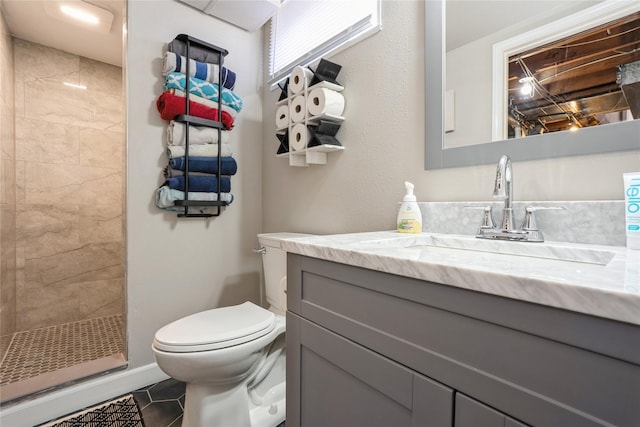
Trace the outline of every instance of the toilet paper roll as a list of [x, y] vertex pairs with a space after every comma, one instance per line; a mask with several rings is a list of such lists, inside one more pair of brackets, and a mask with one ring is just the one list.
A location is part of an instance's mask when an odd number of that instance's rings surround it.
[[306, 113], [306, 97], [303, 95], [299, 95], [292, 99], [289, 109], [289, 116], [292, 122], [296, 123], [301, 122], [305, 119]]
[[315, 116], [324, 115], [341, 116], [344, 110], [345, 102], [344, 97], [340, 92], [325, 88], [316, 88], [311, 91], [307, 99], [307, 108], [310, 115]]
[[287, 127], [288, 127], [290, 118], [289, 115], [289, 107], [286, 105], [282, 105], [277, 109], [276, 113], [276, 117], [275, 120], [277, 130], [278, 129], [283, 129]]
[[296, 66], [293, 70], [290, 77], [289, 82], [289, 87], [290, 93], [295, 95], [300, 93], [306, 88], [308, 84], [311, 80], [313, 76], [313, 72], [306, 67]]
[[305, 149], [311, 137], [311, 134], [307, 127], [304, 123], [298, 123], [292, 127], [291, 132], [289, 138], [289, 143], [291, 148], [295, 151], [299, 151]]

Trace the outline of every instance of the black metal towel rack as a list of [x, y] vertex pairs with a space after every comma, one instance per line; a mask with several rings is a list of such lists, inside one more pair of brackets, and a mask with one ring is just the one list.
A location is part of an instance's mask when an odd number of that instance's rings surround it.
[[[184, 212], [178, 214], [178, 217], [213, 217], [221, 215], [221, 208], [226, 206], [230, 203], [221, 200], [221, 154], [223, 125], [222, 116], [222, 78], [223, 58], [228, 54], [227, 50], [203, 41], [185, 34], [180, 34], [174, 39], [184, 42], [186, 46], [186, 51], [185, 106], [185, 114], [176, 116], [173, 120], [185, 124], [185, 147], [184, 192], [185, 196], [184, 200], [176, 200], [174, 205], [184, 207]], [[216, 175], [217, 183], [217, 201], [205, 201], [189, 200], [189, 129], [190, 125], [208, 127], [217, 129], [218, 135], [217, 171]], [[189, 103], [190, 91], [190, 61], [191, 55], [190, 50], [193, 45], [210, 51], [218, 56], [218, 97], [217, 106], [218, 120], [216, 121], [190, 115], [190, 107]], [[206, 207], [216, 207], [216, 213], [189, 213], [189, 207]]]

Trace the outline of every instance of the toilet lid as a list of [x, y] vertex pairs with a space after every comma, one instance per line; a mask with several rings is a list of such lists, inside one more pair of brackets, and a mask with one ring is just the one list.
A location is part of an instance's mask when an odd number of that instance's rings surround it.
[[193, 314], [173, 322], [159, 329], [155, 335], [154, 346], [160, 350], [172, 352], [189, 352], [210, 350], [223, 348], [241, 344], [258, 338], [270, 332], [275, 326], [275, 314], [250, 302], [246, 302], [239, 305], [214, 309]]

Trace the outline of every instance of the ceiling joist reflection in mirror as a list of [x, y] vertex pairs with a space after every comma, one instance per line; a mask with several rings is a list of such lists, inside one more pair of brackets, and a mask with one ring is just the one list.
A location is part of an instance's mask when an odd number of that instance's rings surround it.
[[510, 56], [508, 63], [508, 123], [508, 137], [512, 138], [557, 131], [570, 130], [640, 118], [640, 11], [625, 17], [572, 36]]

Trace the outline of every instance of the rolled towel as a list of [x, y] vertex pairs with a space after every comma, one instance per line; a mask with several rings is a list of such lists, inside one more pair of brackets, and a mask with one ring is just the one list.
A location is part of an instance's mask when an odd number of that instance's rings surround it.
[[[200, 62], [190, 58], [189, 65], [189, 71], [191, 76], [198, 78], [202, 80], [217, 84], [219, 79], [219, 66], [215, 64]], [[186, 66], [187, 60], [184, 56], [171, 52], [165, 52], [163, 56], [163, 75], [165, 76], [171, 72], [178, 72], [186, 74]], [[225, 67], [222, 67], [222, 86], [230, 90], [234, 89], [236, 78], [236, 74]]]
[[[164, 168], [163, 173], [164, 177], [166, 178], [170, 178], [180, 176], [184, 176], [185, 173], [184, 170], [180, 170], [174, 169], [170, 166], [169, 165]], [[201, 172], [194, 172], [190, 170], [188, 175], [195, 176], [209, 176], [212, 174]]]
[[[219, 59], [218, 54], [214, 53], [210, 50], [191, 44], [190, 46], [189, 57], [197, 61], [214, 64], [224, 63], [224, 56], [221, 55]], [[186, 43], [180, 40], [175, 39], [168, 44], [168, 51], [181, 55], [186, 57]]]
[[[214, 144], [218, 142], [218, 130], [214, 128], [201, 127], [190, 125], [189, 130], [189, 144], [191, 145]], [[185, 130], [186, 126], [184, 123], [176, 122], [172, 120], [167, 128], [167, 145], [172, 145], [181, 146], [185, 144]], [[221, 137], [223, 144], [229, 144], [230, 135], [227, 131], [221, 132]]]
[[[189, 192], [218, 192], [218, 178], [215, 176], [188, 176]], [[184, 191], [185, 185], [185, 177], [183, 176], [168, 178], [165, 182], [170, 188], [182, 191]], [[231, 190], [230, 177], [221, 176], [220, 179], [220, 191], [228, 194]]]
[[[189, 173], [194, 172], [202, 172], [210, 174], [218, 174], [218, 157], [192, 157], [190, 156], [188, 161]], [[232, 157], [220, 157], [221, 168], [220, 173], [223, 175], [233, 175], [237, 173], [237, 161]], [[183, 170], [185, 169], [186, 157], [180, 157], [176, 158], [169, 159], [169, 166], [174, 169]]]
[[[169, 121], [174, 119], [177, 115], [186, 114], [185, 98], [183, 98], [167, 92], [163, 92], [156, 101], [156, 105], [162, 119]], [[190, 100], [189, 102], [190, 114], [194, 116], [214, 121], [218, 121], [218, 110], [202, 105]], [[234, 124], [234, 118], [223, 110], [222, 115], [222, 122], [226, 130], [232, 129]]]
[[[205, 145], [195, 145], [189, 147], [189, 157], [207, 157], [212, 158], [218, 156], [218, 144], [207, 144]], [[167, 156], [171, 159], [185, 156], [186, 151], [184, 146], [168, 146], [166, 152]], [[228, 144], [222, 144], [220, 153], [221, 157], [228, 157], [233, 155], [232, 150]]]
[[[217, 102], [219, 97], [219, 85], [215, 84], [193, 77], [189, 77], [189, 93]], [[166, 75], [164, 89], [177, 89], [182, 91], [186, 91], [186, 75], [178, 72], [172, 72]], [[243, 104], [242, 99], [233, 92], [223, 87], [222, 92], [222, 103], [231, 107], [237, 111], [241, 111]]]
[[[175, 201], [180, 200], [184, 200], [185, 194], [183, 191], [172, 189], [165, 185], [158, 188], [156, 195], [156, 206], [164, 210], [177, 211], [183, 211], [185, 207], [175, 207]], [[199, 201], [218, 201], [218, 193], [191, 192], [191, 190], [188, 195], [190, 200]], [[220, 193], [220, 200], [228, 203], [232, 203], [235, 197], [230, 193]], [[208, 213], [209, 207], [190, 207], [190, 211], [193, 210], [202, 213]]]
[[[209, 108], [216, 109], [218, 108], [218, 103], [198, 96], [190, 93], [189, 100], [202, 105]], [[227, 113], [235, 120], [239, 112], [224, 104], [222, 104], [222, 109], [223, 113]], [[174, 89], [167, 89], [165, 92], [169, 93], [182, 98], [186, 98], [186, 92], [180, 90]]]

